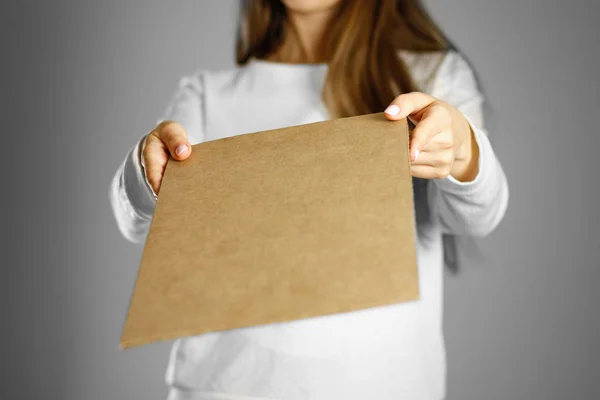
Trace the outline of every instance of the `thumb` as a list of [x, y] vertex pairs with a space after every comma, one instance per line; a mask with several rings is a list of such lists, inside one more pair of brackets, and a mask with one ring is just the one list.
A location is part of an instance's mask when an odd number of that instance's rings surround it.
[[177, 160], [185, 160], [191, 155], [191, 145], [187, 138], [187, 133], [182, 125], [173, 121], [164, 121], [155, 130], [159, 138], [165, 145], [168, 149], [171, 156]]
[[418, 92], [412, 92], [403, 94], [395, 98], [386, 109], [384, 112], [386, 117], [390, 120], [398, 120], [406, 118], [419, 112], [437, 100], [435, 98], [424, 93]]

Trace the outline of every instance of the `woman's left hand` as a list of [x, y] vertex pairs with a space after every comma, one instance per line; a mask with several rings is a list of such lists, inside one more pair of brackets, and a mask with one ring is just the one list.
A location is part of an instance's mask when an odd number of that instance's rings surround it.
[[449, 175], [462, 182], [472, 181], [478, 174], [479, 149], [468, 121], [462, 113], [447, 103], [423, 93], [417, 92], [411, 92], [397, 97], [384, 112], [388, 120], [399, 120], [407, 117], [415, 124], [415, 128], [411, 131], [410, 148], [411, 174], [415, 177], [427, 179], [447, 178]]

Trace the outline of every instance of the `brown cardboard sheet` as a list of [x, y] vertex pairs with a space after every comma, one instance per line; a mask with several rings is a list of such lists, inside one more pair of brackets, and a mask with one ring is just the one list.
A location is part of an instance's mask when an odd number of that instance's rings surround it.
[[418, 295], [412, 183], [408, 157], [408, 129], [406, 121], [390, 122], [380, 113], [236, 136], [194, 145], [191, 158], [182, 162], [169, 160], [144, 250], [121, 339], [122, 348], [205, 333], [328, 315], [416, 300]]

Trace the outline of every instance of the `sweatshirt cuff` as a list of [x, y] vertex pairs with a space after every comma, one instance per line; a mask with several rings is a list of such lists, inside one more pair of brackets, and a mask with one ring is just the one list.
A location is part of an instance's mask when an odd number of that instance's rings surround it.
[[450, 175], [446, 178], [434, 179], [434, 183], [437, 187], [446, 192], [458, 194], [467, 194], [479, 191], [481, 187], [485, 186], [493, 173], [495, 156], [488, 138], [485, 132], [476, 128], [469, 122], [474, 134], [474, 138], [479, 148], [478, 171], [477, 175], [473, 180], [466, 182], [462, 182], [458, 180]]
[[152, 215], [155, 208], [157, 197], [150, 185], [146, 177], [145, 169], [141, 155], [146, 141], [147, 135], [145, 135], [129, 152], [125, 161], [123, 172], [123, 179], [124, 189], [131, 205], [135, 211], [141, 215], [148, 217]]

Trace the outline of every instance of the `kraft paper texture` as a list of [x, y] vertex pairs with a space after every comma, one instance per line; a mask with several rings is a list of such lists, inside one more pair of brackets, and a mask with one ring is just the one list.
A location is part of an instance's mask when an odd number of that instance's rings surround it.
[[380, 113], [236, 136], [194, 145], [191, 158], [182, 162], [170, 160], [166, 169], [121, 338], [122, 348], [205, 333], [334, 314], [415, 300], [418, 296], [412, 180], [409, 169], [408, 146], [409, 135], [406, 120], [390, 122]]

